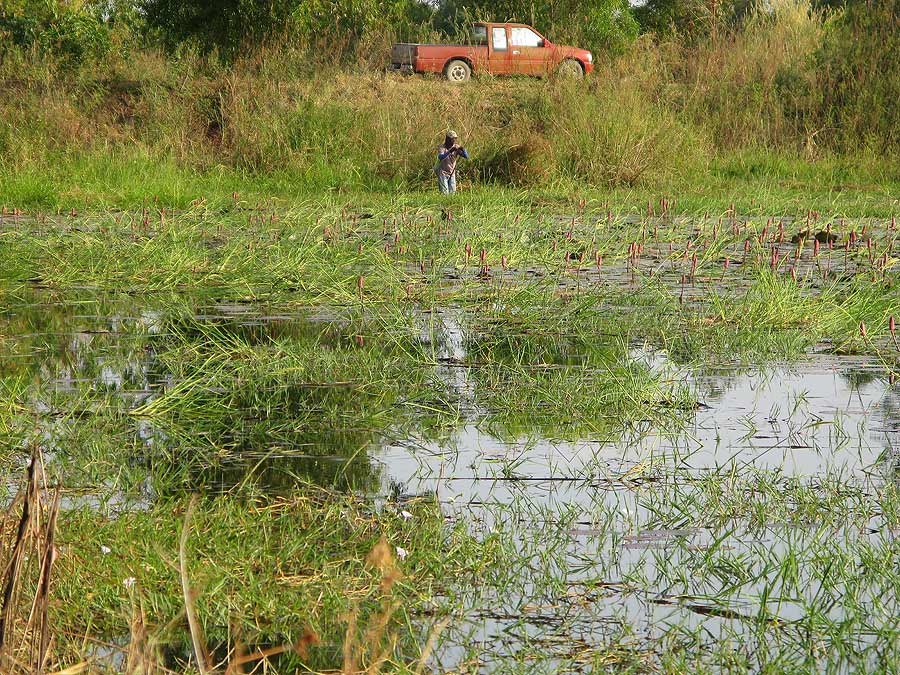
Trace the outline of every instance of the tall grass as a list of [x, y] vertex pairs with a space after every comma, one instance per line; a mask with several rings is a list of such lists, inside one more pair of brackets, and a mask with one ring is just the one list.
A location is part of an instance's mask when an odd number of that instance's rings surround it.
[[[17, 52], [0, 64], [0, 77], [15, 94], [0, 101], [0, 152], [5, 158], [2, 180], [63, 171], [88, 160], [105, 167], [111, 158], [129, 158], [149, 167], [177, 167], [208, 174], [224, 169], [250, 176], [281, 174], [291, 185], [322, 189], [411, 187], [431, 180], [432, 155], [446, 127], [458, 129], [474, 157], [463, 175], [481, 183], [516, 185], [668, 186], [687, 175], [695, 183], [708, 181], [710, 166], [737, 153], [750, 151], [820, 160], [839, 153], [896, 174], [896, 161], [882, 151], [897, 141], [890, 131], [889, 82], [867, 97], [847, 77], [853, 66], [836, 46], [854, 39], [854, 23], [810, 9], [807, 0], [781, 0], [752, 13], [740, 27], [715, 31], [709, 40], [691, 44], [643, 38], [621, 57], [600, 62], [595, 76], [577, 86], [555, 81], [482, 79], [456, 89], [435, 78], [386, 76], [377, 69], [388, 55], [387, 43], [375, 47], [357, 67], [340, 66], [326, 49], [317, 54], [294, 46], [262, 46], [226, 67], [185, 50], [173, 57], [150, 48], [133, 50], [127, 59], [114, 54], [90, 66], [71, 67], [40, 51]], [[860, 69], [884, 56], [874, 47], [857, 55]], [[43, 188], [35, 183], [30, 190], [38, 198]], [[858, 86], [876, 86], [868, 78]]]
[[[283, 498], [266, 500], [235, 493], [232, 499], [175, 498], [157, 502], [150, 508], [110, 518], [93, 509], [61, 508], [59, 490], [50, 498], [42, 458], [34, 456], [24, 485], [4, 516], [0, 539], [4, 593], [0, 603], [0, 658], [4, 673], [156, 673], [197, 672], [209, 675], [254, 672], [422, 672], [433, 646], [411, 618], [410, 605], [429, 601], [448, 575], [468, 572], [487, 562], [486, 550], [459, 527], [447, 528], [438, 506], [428, 498], [404, 501], [402, 515], [394, 507], [376, 508], [365, 499], [329, 492], [305, 483]], [[430, 632], [432, 644], [443, 622]], [[190, 641], [182, 627], [184, 622], [190, 625]]]

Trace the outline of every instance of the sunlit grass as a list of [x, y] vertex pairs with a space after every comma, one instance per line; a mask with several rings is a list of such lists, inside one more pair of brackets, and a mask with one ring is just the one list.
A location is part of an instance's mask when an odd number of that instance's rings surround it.
[[[213, 646], [233, 644], [232, 626], [253, 644], [290, 643], [310, 628], [323, 640], [309, 663], [316, 669], [339, 668], [347, 611], [357, 605], [373, 617], [383, 606], [378, 577], [362, 562], [380, 536], [409, 553], [396, 596], [403, 606], [390, 625], [401, 634], [387, 670], [410, 671], [435, 619], [450, 617], [444, 638], [462, 661], [491, 658], [503, 672], [515, 672], [542, 658], [558, 669], [615, 668], [661, 672], [773, 671], [788, 663], [809, 671], [822, 667], [892, 668], [897, 631], [891, 539], [899, 514], [889, 454], [864, 477], [839, 471], [797, 478], [733, 461], [704, 471], [690, 468], [689, 458], [633, 451], [632, 440], [686, 431], [699, 404], [685, 373], [709, 365], [797, 359], [812, 349], [871, 360], [886, 374], [898, 369], [890, 318], [900, 313], [890, 214], [864, 220], [800, 213], [793, 219], [686, 212], [657, 202], [618, 208], [564, 198], [541, 206], [523, 195], [505, 195], [499, 206], [474, 196], [447, 204], [401, 197], [354, 204], [340, 197], [256, 208], [237, 198], [175, 211], [157, 204], [124, 212], [5, 217], [0, 247], [8, 263], [0, 274], [7, 309], [0, 318], [0, 438], [12, 483], [34, 445], [44, 448], [47, 478], [63, 487], [56, 614], [60, 666], [84, 658], [83, 634], [105, 641], [128, 640], [132, 598], [143, 601], [148, 622], [183, 664], [189, 655], [174, 557], [188, 493], [201, 492], [193, 546], [200, 618]], [[591, 499], [586, 504], [536, 500], [521, 483], [529, 470], [516, 454], [487, 458], [476, 477], [507, 490], [487, 503], [453, 506], [434, 494], [409, 495], [378, 457], [378, 449], [407, 440], [453, 457], [459, 433], [473, 428], [510, 448], [545, 438], [589, 445], [591, 453], [543, 472]], [[477, 638], [478, 612], [488, 612], [509, 630], [491, 654]], [[661, 608], [674, 614], [650, 635], [638, 630], [635, 616], [654, 616]], [[816, 252], [809, 237], [827, 227], [839, 238]], [[549, 630], [533, 640], [517, 632], [531, 618]], [[638, 356], [660, 348], [669, 367], [656, 369]], [[848, 443], [853, 431], [832, 422], [834, 449]], [[270, 664], [278, 672], [294, 672], [294, 656]], [[596, 627], [591, 640], [577, 638], [579, 621]], [[698, 615], [718, 621], [715, 641]], [[810, 219], [807, 241], [790, 243]]]

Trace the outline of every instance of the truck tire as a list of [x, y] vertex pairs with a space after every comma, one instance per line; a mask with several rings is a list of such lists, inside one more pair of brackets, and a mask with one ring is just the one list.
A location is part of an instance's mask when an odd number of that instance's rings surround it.
[[584, 71], [580, 61], [573, 59], [565, 59], [559, 66], [557, 70], [557, 74], [562, 77], [574, 79], [580, 79], [584, 77]]
[[458, 59], [454, 59], [447, 63], [444, 70], [444, 74], [447, 80], [457, 84], [467, 82], [471, 77], [471, 68], [466, 62]]

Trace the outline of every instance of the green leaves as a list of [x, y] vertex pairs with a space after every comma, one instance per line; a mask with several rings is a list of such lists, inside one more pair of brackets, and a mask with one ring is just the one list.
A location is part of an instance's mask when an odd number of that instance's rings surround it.
[[637, 36], [638, 26], [628, 0], [563, 0], [559, 2], [519, 0], [443, 0], [438, 7], [439, 23], [447, 31], [465, 31], [473, 19], [497, 21], [514, 21], [530, 24], [557, 44], [569, 43], [597, 52], [619, 52]]
[[383, 31], [386, 27], [401, 33], [413, 23], [427, 22], [431, 15], [415, 0], [274, 0], [263, 3], [247, 0], [216, 0], [212, 2], [165, 0], [144, 0], [139, 3], [145, 13], [148, 27], [171, 49], [185, 43], [194, 44], [207, 53], [215, 52], [229, 61], [246, 48], [258, 47], [273, 40], [283, 43], [306, 45], [312, 49], [332, 51], [337, 61], [346, 54], [354, 53], [362, 36], [370, 31]]
[[108, 26], [81, 3], [68, 3], [51, 0], [25, 0], [21, 2], [4, 2], [0, 4], [0, 54], [11, 46], [24, 47], [39, 46], [42, 50], [60, 57], [65, 61], [78, 62], [107, 55], [112, 45], [111, 34]]

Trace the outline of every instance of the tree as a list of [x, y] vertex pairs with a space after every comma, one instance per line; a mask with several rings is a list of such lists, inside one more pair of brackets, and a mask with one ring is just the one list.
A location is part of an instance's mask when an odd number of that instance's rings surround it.
[[690, 39], [709, 35], [715, 27], [739, 24], [754, 7], [754, 0], [648, 0], [634, 11], [642, 32], [660, 35], [678, 35]]
[[459, 32], [474, 20], [510, 21], [528, 23], [558, 42], [571, 41], [597, 52], [618, 51], [637, 36], [638, 26], [627, 0], [441, 0], [438, 7], [441, 27], [450, 32]]
[[93, 6], [87, 3], [69, 2], [58, 0], [0, 0], [0, 53], [10, 46], [25, 47], [37, 45], [43, 50], [57, 55], [68, 61], [80, 61], [90, 57], [101, 56], [109, 51], [111, 43], [108, 27], [93, 10]]
[[193, 42], [206, 52], [216, 50], [226, 58], [233, 57], [244, 47], [262, 42], [273, 37], [284, 37], [306, 43], [324, 39], [337, 39], [336, 43], [352, 47], [365, 32], [377, 26], [389, 26], [396, 31], [408, 30], [413, 23], [429, 20], [433, 10], [417, 0], [138, 0], [146, 18], [147, 24], [167, 46], [172, 47], [185, 42]]
[[286, 27], [296, 3], [292, 0], [208, 0], [204, 1], [188, 0], [142, 0], [140, 6], [145, 16], [147, 25], [166, 46], [173, 47], [185, 42], [193, 42], [206, 52], [216, 49], [228, 56], [234, 55], [241, 46], [258, 41], [273, 33]]

